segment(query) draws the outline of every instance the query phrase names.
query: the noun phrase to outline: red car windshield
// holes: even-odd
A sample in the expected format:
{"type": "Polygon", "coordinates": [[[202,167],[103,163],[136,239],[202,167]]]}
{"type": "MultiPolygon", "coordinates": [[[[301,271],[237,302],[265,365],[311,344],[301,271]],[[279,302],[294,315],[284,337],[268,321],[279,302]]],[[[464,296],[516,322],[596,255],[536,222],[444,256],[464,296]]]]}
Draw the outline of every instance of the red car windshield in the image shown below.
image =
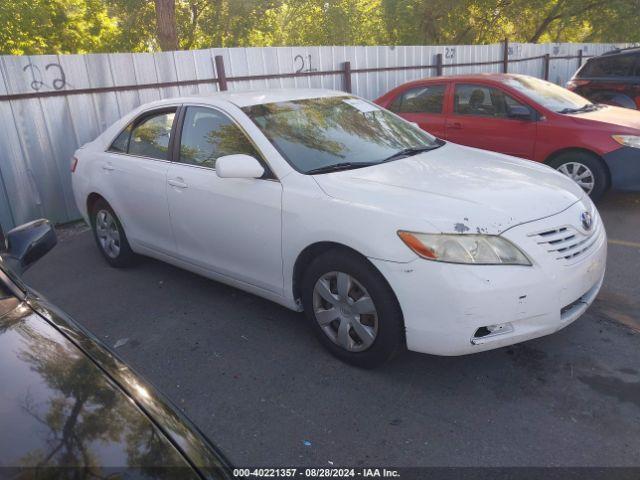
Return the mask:
{"type": "Polygon", "coordinates": [[[585,107],[593,105],[588,99],[550,82],[531,77],[519,76],[513,76],[502,81],[507,85],[518,91],[526,96],[534,102],[550,110],[561,113],[565,113],[579,111],[583,111],[585,107]]]}

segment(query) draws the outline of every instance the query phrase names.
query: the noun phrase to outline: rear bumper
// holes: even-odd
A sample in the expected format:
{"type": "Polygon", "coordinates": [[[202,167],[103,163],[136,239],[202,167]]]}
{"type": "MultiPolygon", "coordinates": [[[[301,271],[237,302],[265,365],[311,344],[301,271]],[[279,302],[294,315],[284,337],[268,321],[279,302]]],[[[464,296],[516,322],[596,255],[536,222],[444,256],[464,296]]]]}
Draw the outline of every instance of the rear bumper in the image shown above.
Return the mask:
{"type": "Polygon", "coordinates": [[[609,169],[611,176],[611,181],[612,187],[619,190],[636,191],[640,191],[640,149],[629,147],[622,147],[604,155],[603,157],[609,169]]]}

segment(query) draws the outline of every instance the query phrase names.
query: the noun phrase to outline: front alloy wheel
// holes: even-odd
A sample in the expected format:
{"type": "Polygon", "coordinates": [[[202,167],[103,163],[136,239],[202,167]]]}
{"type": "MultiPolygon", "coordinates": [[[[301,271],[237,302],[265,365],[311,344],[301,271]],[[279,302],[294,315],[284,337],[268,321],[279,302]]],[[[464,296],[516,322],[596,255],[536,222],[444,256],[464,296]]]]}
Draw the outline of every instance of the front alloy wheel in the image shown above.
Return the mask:
{"type": "Polygon", "coordinates": [[[342,248],[335,248],[320,254],[305,268],[301,286],[301,299],[308,322],[319,340],[333,355],[350,364],[365,368],[372,368],[384,363],[406,347],[402,312],[395,294],[383,276],[366,257],[342,248]]]}
{"type": "Polygon", "coordinates": [[[333,342],[349,352],[362,352],[371,346],[376,338],[378,330],[378,315],[371,296],[364,286],[347,273],[334,271],[325,274],[317,280],[313,293],[313,306],[315,318],[325,335],[333,342]]]}
{"type": "Polygon", "coordinates": [[[609,186],[609,175],[604,161],[592,153],[583,151],[571,151],[562,154],[548,161],[547,164],[577,183],[583,190],[595,202],[601,198],[609,186]]]}
{"type": "Polygon", "coordinates": [[[591,195],[595,185],[595,178],[593,172],[584,164],[576,162],[568,162],[559,166],[557,170],[573,180],[584,190],[587,195],[591,195]]]}

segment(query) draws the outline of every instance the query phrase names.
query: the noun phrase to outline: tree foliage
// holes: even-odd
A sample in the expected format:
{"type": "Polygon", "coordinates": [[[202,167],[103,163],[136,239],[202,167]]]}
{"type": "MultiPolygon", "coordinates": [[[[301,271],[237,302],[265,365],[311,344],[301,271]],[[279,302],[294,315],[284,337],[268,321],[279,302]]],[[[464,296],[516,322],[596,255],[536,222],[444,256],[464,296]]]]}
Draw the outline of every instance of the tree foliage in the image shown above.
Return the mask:
{"type": "Polygon", "coordinates": [[[494,43],[508,36],[512,41],[536,42],[588,41],[593,42],[640,42],[640,0],[13,0],[0,4],[0,53],[22,54],[99,52],[104,51],[151,51],[176,48],[185,49],[216,47],[297,45],[456,44],[494,43]]]}

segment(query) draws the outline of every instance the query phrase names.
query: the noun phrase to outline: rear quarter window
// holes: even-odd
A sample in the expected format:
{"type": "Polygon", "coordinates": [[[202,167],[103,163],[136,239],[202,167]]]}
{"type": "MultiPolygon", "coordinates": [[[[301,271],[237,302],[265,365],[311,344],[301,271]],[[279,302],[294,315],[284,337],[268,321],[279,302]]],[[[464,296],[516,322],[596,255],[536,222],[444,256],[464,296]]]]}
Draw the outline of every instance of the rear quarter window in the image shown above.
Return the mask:
{"type": "Polygon", "coordinates": [[[120,153],[127,153],[130,135],[131,127],[129,124],[126,129],[121,132],[114,140],[109,148],[109,151],[120,153]]]}

